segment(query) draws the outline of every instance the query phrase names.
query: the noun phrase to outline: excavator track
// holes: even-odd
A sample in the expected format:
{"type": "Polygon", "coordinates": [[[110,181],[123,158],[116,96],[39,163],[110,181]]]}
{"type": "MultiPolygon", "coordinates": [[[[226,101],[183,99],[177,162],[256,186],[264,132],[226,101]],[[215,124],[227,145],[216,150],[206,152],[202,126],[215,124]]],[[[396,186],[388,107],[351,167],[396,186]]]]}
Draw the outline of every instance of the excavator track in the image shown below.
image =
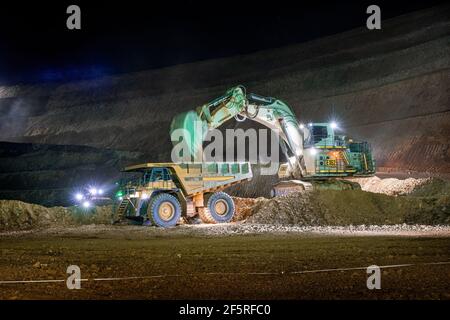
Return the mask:
{"type": "Polygon", "coordinates": [[[294,180],[287,180],[281,181],[275,185],[273,187],[271,191],[271,197],[285,196],[292,193],[301,192],[307,192],[315,190],[361,190],[361,187],[358,183],[343,179],[328,179],[326,180],[314,180],[310,181],[294,180]]]}

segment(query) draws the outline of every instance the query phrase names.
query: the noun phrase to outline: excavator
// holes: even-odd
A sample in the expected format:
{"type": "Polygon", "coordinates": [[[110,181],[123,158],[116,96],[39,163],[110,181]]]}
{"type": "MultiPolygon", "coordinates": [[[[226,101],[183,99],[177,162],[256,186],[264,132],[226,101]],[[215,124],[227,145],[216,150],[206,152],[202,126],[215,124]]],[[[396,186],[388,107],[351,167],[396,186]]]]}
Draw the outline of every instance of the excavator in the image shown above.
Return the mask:
{"type": "Polygon", "coordinates": [[[278,133],[281,149],[288,161],[280,165],[278,172],[279,182],[272,188],[271,196],[285,195],[292,192],[316,189],[360,189],[360,184],[344,179],[350,177],[362,177],[373,176],[375,172],[375,162],[373,158],[370,145],[364,141],[356,141],[346,136],[337,134],[337,123],[310,123],[306,125],[299,122],[294,112],[287,104],[280,100],[272,97],[266,97],[251,93],[247,94],[245,86],[239,85],[230,89],[223,95],[193,110],[181,113],[175,116],[171,122],[170,131],[171,135],[176,129],[182,129],[192,161],[202,161],[199,157],[203,143],[208,131],[219,127],[233,118],[240,122],[248,119],[259,123],[278,133]]]}

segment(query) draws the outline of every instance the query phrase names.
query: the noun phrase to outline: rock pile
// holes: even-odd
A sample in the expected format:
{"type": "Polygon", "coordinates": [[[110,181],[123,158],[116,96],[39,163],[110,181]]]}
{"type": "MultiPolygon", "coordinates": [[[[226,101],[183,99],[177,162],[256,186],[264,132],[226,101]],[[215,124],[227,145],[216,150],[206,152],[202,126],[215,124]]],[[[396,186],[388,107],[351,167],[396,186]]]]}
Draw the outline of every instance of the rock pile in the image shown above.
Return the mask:
{"type": "Polygon", "coordinates": [[[400,195],[406,195],[412,193],[416,189],[428,183],[433,179],[429,178],[424,178],[420,179],[412,178],[403,179],[389,178],[383,179],[376,177],[364,178],[356,178],[351,180],[359,183],[363,191],[378,193],[395,196],[400,195]]]}

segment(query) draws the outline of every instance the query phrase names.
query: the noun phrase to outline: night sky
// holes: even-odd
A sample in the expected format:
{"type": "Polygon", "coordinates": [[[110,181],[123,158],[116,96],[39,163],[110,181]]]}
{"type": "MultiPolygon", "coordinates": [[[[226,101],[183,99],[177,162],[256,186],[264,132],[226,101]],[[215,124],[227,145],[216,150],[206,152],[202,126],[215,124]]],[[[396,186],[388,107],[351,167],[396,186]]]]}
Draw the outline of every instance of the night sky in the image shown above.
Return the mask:
{"type": "Polygon", "coordinates": [[[2,1],[0,5],[0,83],[5,84],[84,79],[110,74],[136,71],[219,57],[240,54],[302,42],[364,26],[368,15],[364,12],[369,4],[376,4],[381,7],[383,19],[432,6],[446,1],[313,1],[309,2],[291,1],[189,1],[85,1],[73,0],[69,1],[2,1]],[[82,30],[68,30],[66,26],[66,7],[71,4],[80,5],[82,14],[82,30]]]}

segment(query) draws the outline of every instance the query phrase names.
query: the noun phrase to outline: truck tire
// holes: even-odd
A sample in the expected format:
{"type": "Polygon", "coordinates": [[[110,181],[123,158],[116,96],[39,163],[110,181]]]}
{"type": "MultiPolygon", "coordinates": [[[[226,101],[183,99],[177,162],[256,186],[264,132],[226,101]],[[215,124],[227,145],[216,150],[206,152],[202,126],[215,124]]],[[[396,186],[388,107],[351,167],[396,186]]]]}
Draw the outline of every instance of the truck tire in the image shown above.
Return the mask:
{"type": "Polygon", "coordinates": [[[147,215],[151,223],[156,226],[163,227],[171,227],[176,225],[181,216],[181,205],[177,198],[171,194],[165,193],[160,193],[152,198],[148,206],[147,215]]]}
{"type": "Polygon", "coordinates": [[[217,192],[208,197],[207,204],[205,209],[200,216],[203,222],[210,223],[223,223],[230,222],[234,216],[235,210],[235,205],[233,200],[227,193],[223,192],[217,192]]]}
{"type": "Polygon", "coordinates": [[[199,207],[198,209],[197,207],[198,213],[198,214],[200,218],[203,223],[209,223],[214,224],[215,222],[215,221],[212,217],[210,213],[208,208],[206,207],[199,207]]]}

